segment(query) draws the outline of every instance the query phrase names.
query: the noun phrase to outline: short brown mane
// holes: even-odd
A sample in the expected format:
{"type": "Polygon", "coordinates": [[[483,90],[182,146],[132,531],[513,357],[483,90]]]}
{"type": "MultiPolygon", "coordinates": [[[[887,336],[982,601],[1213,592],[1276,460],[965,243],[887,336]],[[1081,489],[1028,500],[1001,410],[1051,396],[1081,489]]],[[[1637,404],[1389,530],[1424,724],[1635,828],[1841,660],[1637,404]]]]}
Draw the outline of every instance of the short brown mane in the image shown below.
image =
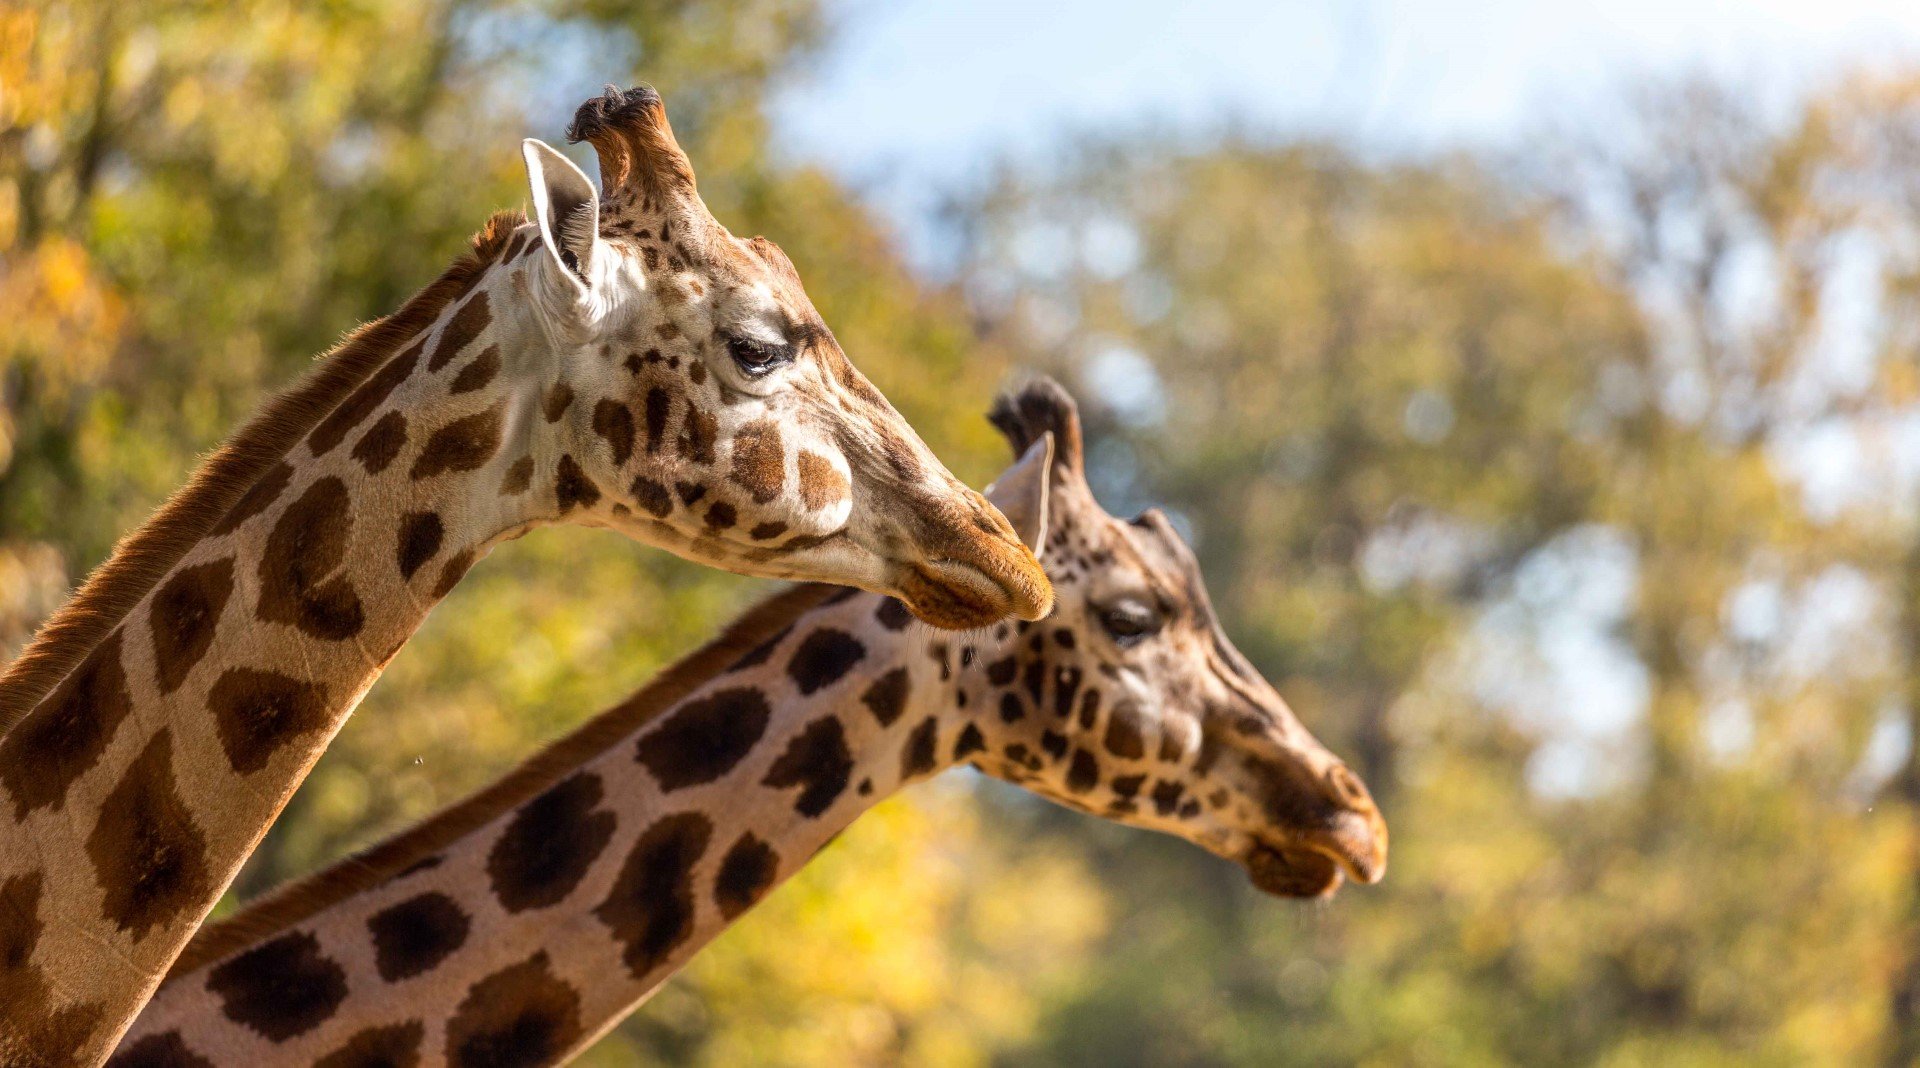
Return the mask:
{"type": "Polygon", "coordinates": [[[785,589],[747,610],[714,639],[662,671],[642,689],[598,715],[475,794],[454,803],[407,830],[317,872],[273,890],[228,919],[201,930],[177,958],[165,981],[169,982],[305,920],[334,903],[376,887],[414,863],[436,853],[544,790],[596,753],[602,752],[668,709],[812,609],[845,590],[828,585],[806,584],[785,589]]]}
{"type": "Polygon", "coordinates": [[[77,593],[42,626],[34,639],[0,675],[0,734],[24,717],[95,647],[272,466],[280,462],[296,443],[407,340],[432,324],[447,305],[462,296],[497,258],[511,233],[527,220],[519,210],[494,214],[471,242],[471,250],[393,314],[358,327],[319,359],[318,366],[292,387],[270,400],[198,469],[144,524],[122,539],[77,593]]]}

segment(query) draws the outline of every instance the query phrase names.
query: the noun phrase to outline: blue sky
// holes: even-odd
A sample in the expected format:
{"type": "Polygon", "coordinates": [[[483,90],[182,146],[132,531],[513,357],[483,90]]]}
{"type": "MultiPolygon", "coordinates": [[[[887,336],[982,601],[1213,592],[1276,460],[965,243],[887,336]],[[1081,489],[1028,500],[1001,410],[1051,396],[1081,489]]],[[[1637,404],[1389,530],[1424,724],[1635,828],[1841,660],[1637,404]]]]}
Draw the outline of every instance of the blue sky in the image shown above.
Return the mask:
{"type": "Polygon", "coordinates": [[[837,28],[824,60],[781,95],[776,109],[782,149],[799,158],[823,163],[864,191],[916,241],[917,221],[942,191],[964,186],[1000,158],[1040,159],[1065,132],[1153,123],[1200,131],[1231,121],[1281,134],[1333,135],[1377,151],[1423,151],[1470,143],[1509,144],[1540,123],[1600,121],[1598,107],[1638,79],[1699,68],[1741,80],[1763,95],[1788,94],[1852,64],[1920,60],[1920,0],[1609,0],[1605,3],[1546,0],[1217,0],[1179,5],[1138,0],[972,0],[828,0],[837,28]]]}

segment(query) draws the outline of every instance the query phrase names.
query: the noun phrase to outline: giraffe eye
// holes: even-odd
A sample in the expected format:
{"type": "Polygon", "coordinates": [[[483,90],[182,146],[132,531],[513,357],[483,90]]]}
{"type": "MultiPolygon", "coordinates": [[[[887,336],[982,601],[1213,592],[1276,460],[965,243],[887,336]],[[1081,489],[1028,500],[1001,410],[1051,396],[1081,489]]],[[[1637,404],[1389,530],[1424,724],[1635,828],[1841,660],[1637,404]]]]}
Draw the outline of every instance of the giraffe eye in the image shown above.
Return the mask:
{"type": "Polygon", "coordinates": [[[793,351],[790,345],[770,342],[744,335],[727,334],[725,340],[729,354],[739,368],[748,375],[756,377],[767,373],[774,368],[791,361],[793,351]]]}
{"type": "Polygon", "coordinates": [[[1099,619],[1102,627],[1116,644],[1124,648],[1137,644],[1158,632],[1165,625],[1164,615],[1154,606],[1139,600],[1127,599],[1099,610],[1099,619]]]}

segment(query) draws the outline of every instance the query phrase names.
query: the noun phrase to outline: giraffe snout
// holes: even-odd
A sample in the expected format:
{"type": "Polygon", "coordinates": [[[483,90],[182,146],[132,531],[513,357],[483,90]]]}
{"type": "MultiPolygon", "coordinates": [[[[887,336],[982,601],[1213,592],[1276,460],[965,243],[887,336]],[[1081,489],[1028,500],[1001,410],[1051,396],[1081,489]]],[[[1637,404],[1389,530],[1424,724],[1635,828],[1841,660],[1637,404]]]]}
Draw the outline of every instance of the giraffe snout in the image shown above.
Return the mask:
{"type": "Polygon", "coordinates": [[[914,614],[929,624],[947,629],[967,629],[990,625],[1010,617],[1026,620],[1043,619],[1053,608],[1053,588],[1042,566],[1005,517],[979,493],[958,486],[960,504],[929,500],[928,514],[909,541],[918,558],[905,563],[898,595],[914,614]]]}
{"type": "Polygon", "coordinates": [[[1232,743],[1241,753],[1254,784],[1258,826],[1248,828],[1255,842],[1247,860],[1248,871],[1261,888],[1291,896],[1316,896],[1333,891],[1343,875],[1364,885],[1380,881],[1387,867],[1388,831],[1384,818],[1364,783],[1347,765],[1301,729],[1286,730],[1271,721],[1260,727],[1243,718],[1232,743]]]}
{"type": "Polygon", "coordinates": [[[1349,878],[1366,885],[1380,881],[1387,867],[1388,831],[1383,817],[1362,781],[1343,763],[1329,756],[1327,766],[1308,772],[1300,786],[1303,797],[1276,798],[1268,812],[1277,825],[1275,837],[1320,853],[1337,862],[1349,878]]]}

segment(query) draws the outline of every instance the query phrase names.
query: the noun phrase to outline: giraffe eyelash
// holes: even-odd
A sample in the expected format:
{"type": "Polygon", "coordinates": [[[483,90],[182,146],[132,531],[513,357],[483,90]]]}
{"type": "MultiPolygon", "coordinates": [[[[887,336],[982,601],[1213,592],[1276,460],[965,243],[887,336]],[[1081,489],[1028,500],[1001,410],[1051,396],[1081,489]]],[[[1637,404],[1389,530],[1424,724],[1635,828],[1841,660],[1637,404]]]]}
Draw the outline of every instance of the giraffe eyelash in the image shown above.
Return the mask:
{"type": "Polygon", "coordinates": [[[743,373],[755,377],[767,374],[776,367],[792,361],[795,347],[791,344],[775,343],[744,335],[724,334],[724,338],[729,354],[743,373]]]}

